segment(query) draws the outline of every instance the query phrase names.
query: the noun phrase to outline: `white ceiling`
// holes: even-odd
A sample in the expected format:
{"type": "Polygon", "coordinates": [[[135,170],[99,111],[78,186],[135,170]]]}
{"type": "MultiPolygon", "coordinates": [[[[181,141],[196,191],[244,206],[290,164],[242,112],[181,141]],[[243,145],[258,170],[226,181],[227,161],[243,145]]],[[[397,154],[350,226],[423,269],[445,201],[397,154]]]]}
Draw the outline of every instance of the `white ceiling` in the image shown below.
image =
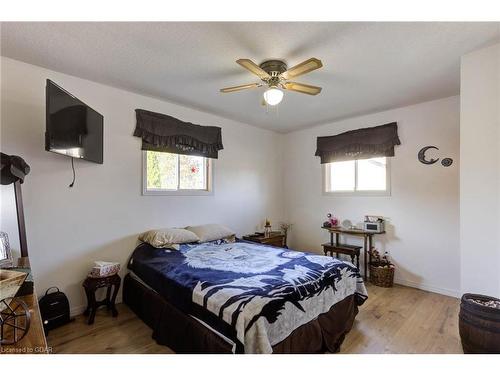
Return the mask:
{"type": "Polygon", "coordinates": [[[373,112],[458,94],[460,55],[500,40],[500,23],[362,23],[356,22],[306,23],[302,22],[244,23],[2,23],[1,38],[1,55],[87,79],[160,98],[264,128],[285,132],[356,115],[373,112]],[[324,87],[323,91],[316,97],[287,91],[277,111],[267,112],[261,104],[262,88],[228,94],[219,94],[219,88],[259,81],[254,76],[235,63],[238,58],[250,58],[258,64],[267,59],[275,58],[285,60],[290,67],[310,57],[317,57],[323,61],[324,68],[297,78],[296,81],[324,87]]]}

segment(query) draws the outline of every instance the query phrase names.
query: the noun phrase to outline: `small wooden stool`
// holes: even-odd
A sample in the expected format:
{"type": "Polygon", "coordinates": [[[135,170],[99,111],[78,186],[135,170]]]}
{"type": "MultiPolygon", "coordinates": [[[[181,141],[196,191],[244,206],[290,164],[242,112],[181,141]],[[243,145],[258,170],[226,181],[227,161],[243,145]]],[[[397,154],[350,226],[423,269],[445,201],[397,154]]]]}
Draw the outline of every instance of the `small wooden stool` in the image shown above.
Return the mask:
{"type": "Polygon", "coordinates": [[[361,246],[357,246],[344,244],[333,244],[327,243],[322,245],[324,250],[324,254],[328,256],[328,252],[333,258],[333,253],[336,253],[337,258],[339,253],[348,255],[351,257],[351,261],[353,265],[356,258],[356,266],[359,271],[359,260],[360,252],[362,248],[361,246]]]}
{"type": "Polygon", "coordinates": [[[94,323],[95,315],[98,307],[105,305],[109,311],[110,309],[113,317],[117,317],[118,313],[115,306],[115,300],[120,286],[121,280],[120,275],[116,274],[108,277],[97,278],[87,277],[83,283],[88,303],[84,315],[89,316],[88,321],[89,325],[94,323]],[[99,288],[107,287],[106,298],[100,301],[96,301],[95,292],[99,289],[99,288]]]}

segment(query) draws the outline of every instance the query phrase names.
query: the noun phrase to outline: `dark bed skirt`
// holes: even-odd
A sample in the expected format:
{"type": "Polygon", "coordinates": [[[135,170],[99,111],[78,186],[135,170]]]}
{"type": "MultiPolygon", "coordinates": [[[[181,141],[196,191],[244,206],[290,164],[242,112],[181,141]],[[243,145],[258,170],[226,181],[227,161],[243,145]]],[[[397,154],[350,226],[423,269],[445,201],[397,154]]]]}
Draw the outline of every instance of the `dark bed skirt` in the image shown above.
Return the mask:
{"type": "MultiPolygon", "coordinates": [[[[167,346],[177,353],[232,353],[232,345],[192,317],[184,313],[171,304],[163,297],[146,287],[129,275],[125,276],[123,290],[123,300],[153,331],[153,338],[159,344],[167,346]]],[[[320,315],[312,321],[296,329],[283,341],[273,346],[273,353],[313,353],[338,352],[345,336],[351,329],[358,311],[358,306],[355,295],[351,295],[333,306],[328,312],[320,315]]],[[[241,352],[242,348],[238,346],[236,352],[241,352]]]]}

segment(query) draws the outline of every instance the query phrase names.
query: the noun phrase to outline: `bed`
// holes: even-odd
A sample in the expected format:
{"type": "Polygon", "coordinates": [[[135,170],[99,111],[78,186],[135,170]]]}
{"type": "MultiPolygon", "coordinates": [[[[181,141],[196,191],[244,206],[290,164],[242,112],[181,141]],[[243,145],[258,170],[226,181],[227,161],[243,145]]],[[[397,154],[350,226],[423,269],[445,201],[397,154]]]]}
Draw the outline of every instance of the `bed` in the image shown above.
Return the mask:
{"type": "Polygon", "coordinates": [[[178,353],[317,353],[338,351],[346,334],[352,326],[359,307],[367,299],[367,291],[356,267],[350,263],[331,257],[279,248],[238,240],[234,242],[221,240],[197,244],[182,244],[179,250],[159,249],[142,242],[134,251],[128,264],[129,274],[124,278],[123,301],[144,321],[153,329],[153,338],[160,344],[166,345],[178,353]]]}

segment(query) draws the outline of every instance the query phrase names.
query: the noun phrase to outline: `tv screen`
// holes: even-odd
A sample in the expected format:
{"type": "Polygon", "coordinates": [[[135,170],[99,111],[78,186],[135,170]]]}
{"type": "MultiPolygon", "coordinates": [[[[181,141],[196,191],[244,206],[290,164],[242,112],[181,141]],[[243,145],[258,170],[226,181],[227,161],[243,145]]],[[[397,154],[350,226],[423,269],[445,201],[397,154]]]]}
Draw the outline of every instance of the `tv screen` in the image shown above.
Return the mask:
{"type": "Polygon", "coordinates": [[[48,79],[46,86],[46,150],[75,158],[78,158],[101,164],[103,163],[103,116],[53,82],[48,79]]]}

